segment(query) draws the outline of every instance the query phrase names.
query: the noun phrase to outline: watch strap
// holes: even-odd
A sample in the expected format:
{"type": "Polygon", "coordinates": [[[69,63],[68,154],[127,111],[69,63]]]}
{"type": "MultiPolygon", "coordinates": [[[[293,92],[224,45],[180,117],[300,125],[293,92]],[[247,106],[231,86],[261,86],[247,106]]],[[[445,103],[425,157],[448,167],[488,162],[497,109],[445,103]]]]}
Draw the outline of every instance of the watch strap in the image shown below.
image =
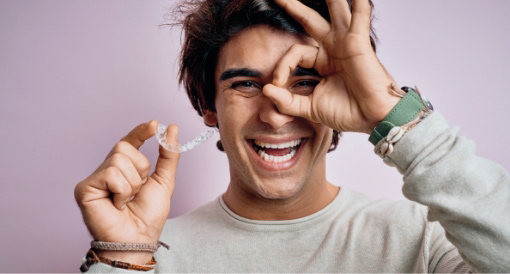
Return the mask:
{"type": "Polygon", "coordinates": [[[423,103],[419,95],[414,89],[410,89],[406,94],[397,104],[377,127],[374,129],[369,138],[369,140],[374,146],[380,141],[387,136],[389,132],[393,127],[400,126],[404,125],[414,120],[418,115],[422,111],[427,108],[423,103]]]}

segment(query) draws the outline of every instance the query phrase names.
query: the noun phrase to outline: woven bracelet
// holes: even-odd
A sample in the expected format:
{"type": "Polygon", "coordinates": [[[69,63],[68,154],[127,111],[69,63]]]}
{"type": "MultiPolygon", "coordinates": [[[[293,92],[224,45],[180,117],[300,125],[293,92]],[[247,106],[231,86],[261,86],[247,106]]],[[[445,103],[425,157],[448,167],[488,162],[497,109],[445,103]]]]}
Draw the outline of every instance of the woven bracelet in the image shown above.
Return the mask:
{"type": "Polygon", "coordinates": [[[80,272],[87,272],[91,265],[95,264],[100,262],[114,267],[119,268],[130,270],[147,271],[155,269],[157,263],[154,257],[147,263],[142,265],[132,264],[125,262],[112,260],[98,256],[92,249],[89,250],[83,263],[80,267],[80,272]]]}
{"type": "Polygon", "coordinates": [[[130,243],[110,242],[106,242],[93,240],[91,243],[91,248],[96,250],[109,251],[137,251],[150,252],[155,253],[161,245],[167,249],[171,249],[168,245],[160,241],[157,242],[157,244],[137,243],[130,243]]]}

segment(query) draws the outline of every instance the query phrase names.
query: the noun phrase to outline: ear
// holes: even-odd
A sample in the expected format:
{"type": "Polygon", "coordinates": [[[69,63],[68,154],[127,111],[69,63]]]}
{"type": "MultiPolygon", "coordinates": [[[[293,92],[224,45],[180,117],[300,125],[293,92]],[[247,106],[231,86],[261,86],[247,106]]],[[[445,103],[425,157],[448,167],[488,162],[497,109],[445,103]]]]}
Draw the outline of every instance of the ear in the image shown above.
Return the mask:
{"type": "Polygon", "coordinates": [[[218,122],[216,113],[208,110],[205,110],[203,113],[203,117],[205,124],[212,127],[216,126],[218,122]]]}

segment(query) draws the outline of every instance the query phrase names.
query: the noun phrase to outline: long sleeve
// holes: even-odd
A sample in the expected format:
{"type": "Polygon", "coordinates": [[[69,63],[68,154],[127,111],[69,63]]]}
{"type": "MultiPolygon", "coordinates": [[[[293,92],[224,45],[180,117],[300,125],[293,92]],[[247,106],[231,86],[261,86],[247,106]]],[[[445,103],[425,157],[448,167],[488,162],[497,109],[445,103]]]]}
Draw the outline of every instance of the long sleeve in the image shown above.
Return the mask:
{"type": "MultiPolygon", "coordinates": [[[[396,144],[394,152],[384,160],[391,165],[395,165],[404,176],[403,194],[409,199],[429,207],[428,220],[432,222],[438,221],[444,229],[447,238],[457,249],[463,260],[476,272],[510,272],[510,174],[497,163],[475,156],[475,143],[463,136],[457,137],[458,129],[450,127],[441,114],[435,112],[425,119],[396,144]]],[[[455,250],[443,255],[437,266],[441,271],[458,271],[460,266],[453,263],[457,251],[455,250]],[[446,269],[449,263],[452,268],[446,269]]]]}

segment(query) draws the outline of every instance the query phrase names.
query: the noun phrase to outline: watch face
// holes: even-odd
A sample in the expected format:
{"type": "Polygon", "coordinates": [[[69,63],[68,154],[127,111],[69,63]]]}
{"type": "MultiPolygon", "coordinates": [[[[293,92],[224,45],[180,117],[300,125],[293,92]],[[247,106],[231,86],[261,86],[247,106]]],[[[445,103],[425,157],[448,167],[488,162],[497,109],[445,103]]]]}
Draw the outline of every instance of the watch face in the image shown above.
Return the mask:
{"type": "Polygon", "coordinates": [[[430,101],[424,96],[420,94],[420,95],[422,99],[425,104],[426,107],[430,110],[434,110],[434,109],[430,101]]]}

